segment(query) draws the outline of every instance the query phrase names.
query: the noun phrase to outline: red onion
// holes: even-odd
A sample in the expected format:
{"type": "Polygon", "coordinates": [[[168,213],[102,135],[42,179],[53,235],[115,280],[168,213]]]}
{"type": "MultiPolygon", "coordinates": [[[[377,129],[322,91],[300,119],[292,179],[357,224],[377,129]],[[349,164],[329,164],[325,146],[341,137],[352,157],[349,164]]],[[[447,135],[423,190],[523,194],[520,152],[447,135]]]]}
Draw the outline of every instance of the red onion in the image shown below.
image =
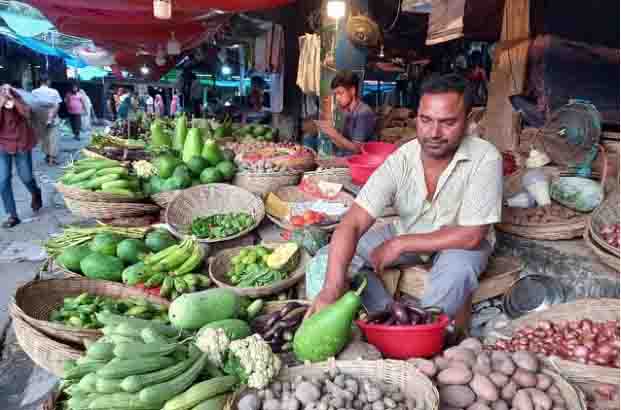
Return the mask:
{"type": "Polygon", "coordinates": [[[574,349],[573,353],[574,357],[587,357],[589,354],[589,350],[584,346],[578,346],[574,349]]]}

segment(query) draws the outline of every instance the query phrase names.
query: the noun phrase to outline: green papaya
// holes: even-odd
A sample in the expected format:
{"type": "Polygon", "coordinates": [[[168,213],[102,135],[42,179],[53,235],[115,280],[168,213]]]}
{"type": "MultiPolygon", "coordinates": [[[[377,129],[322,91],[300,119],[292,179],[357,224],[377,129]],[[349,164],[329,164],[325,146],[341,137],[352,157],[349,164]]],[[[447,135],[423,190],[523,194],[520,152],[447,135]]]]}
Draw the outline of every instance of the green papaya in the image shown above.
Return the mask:
{"type": "Polygon", "coordinates": [[[176,119],[175,133],[173,143],[173,149],[179,152],[183,151],[186,138],[188,131],[187,118],[185,115],[181,115],[176,119]]]}
{"type": "Polygon", "coordinates": [[[194,156],[200,157],[202,153],[203,147],[203,143],[200,129],[196,128],[191,128],[187,134],[184,144],[182,156],[182,159],[184,163],[188,164],[194,156]]]}
{"type": "Polygon", "coordinates": [[[224,160],[222,152],[220,148],[216,142],[212,139],[207,139],[202,148],[202,157],[206,159],[209,162],[210,166],[215,167],[216,165],[224,160]]]}
{"type": "Polygon", "coordinates": [[[155,120],[152,124],[150,128],[151,136],[151,144],[155,147],[172,147],[172,142],[170,136],[164,132],[163,127],[161,120],[155,120]]]}

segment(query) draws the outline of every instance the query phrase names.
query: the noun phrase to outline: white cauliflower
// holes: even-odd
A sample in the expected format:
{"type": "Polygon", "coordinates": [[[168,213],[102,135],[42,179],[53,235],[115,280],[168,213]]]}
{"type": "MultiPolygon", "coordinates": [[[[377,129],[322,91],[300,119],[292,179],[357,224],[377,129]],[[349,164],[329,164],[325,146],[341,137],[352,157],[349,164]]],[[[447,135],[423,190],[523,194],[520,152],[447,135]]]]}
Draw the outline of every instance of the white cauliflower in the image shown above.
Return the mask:
{"type": "Polygon", "coordinates": [[[219,367],[222,367],[224,363],[224,359],[231,343],[229,338],[222,328],[204,328],[199,331],[195,344],[202,352],[206,353],[210,362],[219,367]]]}
{"type": "Polygon", "coordinates": [[[133,163],[133,167],[137,175],[141,178],[145,178],[145,179],[158,174],[158,170],[154,165],[149,162],[145,160],[140,160],[133,163]]]}
{"type": "Polygon", "coordinates": [[[230,342],[228,359],[224,369],[227,373],[237,375],[240,379],[241,383],[255,389],[263,389],[277,376],[282,366],[282,363],[278,356],[273,353],[269,344],[262,339],[260,335],[254,334],[243,339],[230,342]]]}

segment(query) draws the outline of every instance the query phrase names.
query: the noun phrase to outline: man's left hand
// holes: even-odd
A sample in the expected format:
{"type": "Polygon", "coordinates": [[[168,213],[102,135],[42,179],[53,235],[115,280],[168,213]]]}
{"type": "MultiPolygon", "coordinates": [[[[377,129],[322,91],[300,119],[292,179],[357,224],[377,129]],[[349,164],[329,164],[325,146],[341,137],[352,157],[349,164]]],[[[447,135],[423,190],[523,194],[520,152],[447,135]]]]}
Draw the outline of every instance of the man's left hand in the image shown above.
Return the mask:
{"type": "Polygon", "coordinates": [[[381,245],[374,249],[371,254],[371,261],[376,273],[381,274],[384,270],[386,268],[392,265],[400,256],[402,252],[401,244],[398,238],[394,238],[386,241],[381,245]]]}

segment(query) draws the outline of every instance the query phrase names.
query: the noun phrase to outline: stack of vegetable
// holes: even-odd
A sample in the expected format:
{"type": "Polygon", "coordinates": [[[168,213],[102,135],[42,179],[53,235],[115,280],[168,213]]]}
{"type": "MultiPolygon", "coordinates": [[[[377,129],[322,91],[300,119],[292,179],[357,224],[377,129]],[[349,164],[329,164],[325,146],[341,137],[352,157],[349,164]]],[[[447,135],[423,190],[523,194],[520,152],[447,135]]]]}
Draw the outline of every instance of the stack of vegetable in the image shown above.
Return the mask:
{"type": "Polygon", "coordinates": [[[265,340],[269,343],[274,352],[290,351],[292,347],[293,336],[300,325],[309,306],[293,301],[288,303],[280,309],[272,313],[259,316],[251,322],[251,327],[254,332],[259,334],[265,340]]]}
{"type": "Polygon", "coordinates": [[[64,174],[60,179],[60,182],[66,185],[82,189],[119,195],[134,198],[139,198],[143,195],[141,189],[140,182],[137,177],[129,174],[128,169],[123,166],[121,162],[109,159],[82,159],[75,162],[69,166],[64,174]]]}
{"type": "Polygon", "coordinates": [[[109,297],[91,295],[87,293],[83,293],[76,297],[68,297],[63,300],[63,305],[51,312],[50,321],[63,323],[68,326],[89,329],[103,328],[103,324],[97,319],[97,314],[101,312],[150,320],[157,320],[167,323],[168,319],[167,307],[157,304],[152,303],[142,298],[134,298],[116,299],[109,297]]]}
{"type": "Polygon", "coordinates": [[[252,226],[254,222],[254,218],[249,214],[244,211],[239,213],[215,214],[205,217],[197,217],[193,219],[190,228],[192,234],[199,238],[214,239],[220,239],[229,237],[237,234],[252,226]]]}
{"type": "Polygon", "coordinates": [[[203,139],[202,131],[198,128],[187,129],[187,120],[186,116],[180,116],[176,121],[175,133],[172,139],[164,133],[161,123],[155,121],[152,126],[152,133],[151,144],[163,152],[151,161],[157,171],[155,175],[150,176],[145,184],[145,190],[150,194],[155,194],[175,190],[188,188],[195,185],[230,181],[235,175],[236,167],[231,158],[227,159],[224,153],[213,139],[203,139]]]}
{"type": "Polygon", "coordinates": [[[312,169],[316,166],[314,153],[304,146],[292,143],[282,143],[259,142],[251,144],[245,144],[227,143],[225,146],[235,152],[235,163],[240,169],[253,172],[272,172],[308,170],[312,169]]]}
{"type": "Polygon", "coordinates": [[[478,339],[470,338],[465,340],[458,346],[447,349],[442,356],[437,356],[433,361],[422,359],[409,359],[419,370],[434,380],[439,389],[441,402],[446,409],[497,410],[507,410],[511,408],[517,410],[559,410],[567,408],[567,404],[553,378],[545,371],[536,355],[523,351],[516,352],[512,354],[496,351],[491,353],[484,351],[478,339]]]}
{"type": "Polygon", "coordinates": [[[554,323],[547,321],[540,321],[535,327],[525,326],[517,329],[510,340],[498,340],[493,347],[498,350],[514,352],[521,350],[558,356],[564,359],[586,364],[619,368],[620,350],[620,321],[595,322],[588,319],[578,321],[570,321],[564,320],[554,323]]]}
{"type": "Polygon", "coordinates": [[[130,149],[146,149],[146,142],[141,139],[136,139],[122,138],[111,135],[93,133],[89,147],[92,147],[98,149],[103,149],[109,146],[130,149]]]}
{"type": "Polygon", "coordinates": [[[296,269],[300,260],[300,248],[296,243],[290,242],[277,246],[274,250],[260,245],[241,249],[238,254],[231,258],[231,266],[227,274],[232,284],[242,288],[266,286],[283,280],[287,277],[289,273],[296,269]]]}
{"type": "Polygon", "coordinates": [[[257,125],[251,124],[240,127],[232,133],[236,140],[246,143],[253,143],[257,141],[272,141],[276,139],[278,135],[278,129],[274,129],[270,127],[264,125],[256,124],[257,125]]]}

